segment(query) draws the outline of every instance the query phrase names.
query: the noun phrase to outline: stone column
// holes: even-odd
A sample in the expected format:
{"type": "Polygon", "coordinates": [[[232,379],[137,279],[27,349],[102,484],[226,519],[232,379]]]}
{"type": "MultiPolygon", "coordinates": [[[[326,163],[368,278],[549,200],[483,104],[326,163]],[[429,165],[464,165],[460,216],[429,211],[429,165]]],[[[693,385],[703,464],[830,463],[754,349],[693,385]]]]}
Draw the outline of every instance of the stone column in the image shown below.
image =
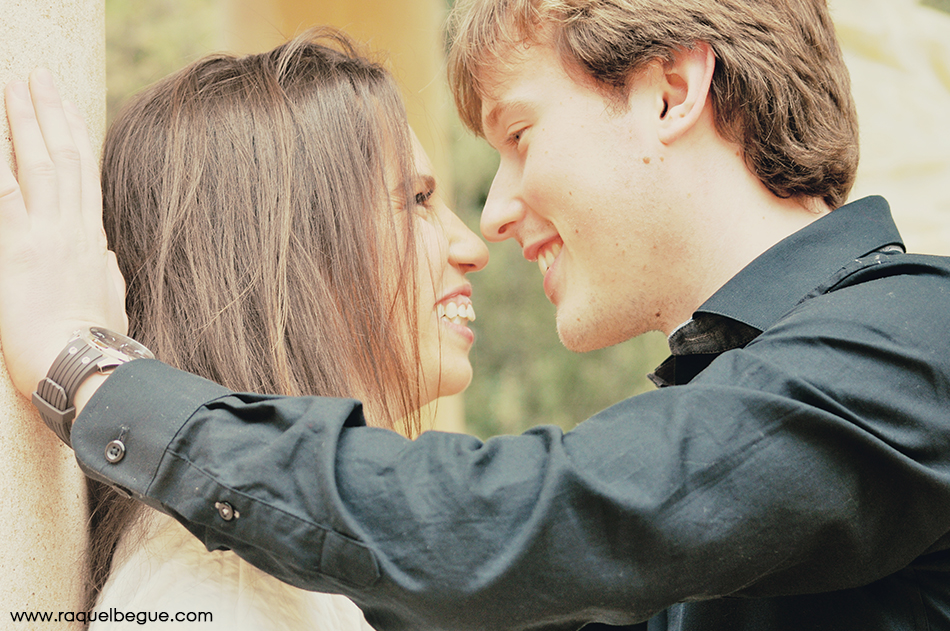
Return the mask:
{"type": "MultiPolygon", "coordinates": [[[[19,630],[54,628],[41,622],[11,623],[10,612],[52,612],[54,621],[60,613],[79,612],[83,607],[87,510],[85,482],[71,452],[42,424],[31,403],[14,389],[4,365],[0,362],[0,473],[3,483],[0,497],[0,585],[0,626],[19,630]]],[[[52,72],[64,97],[76,104],[85,116],[95,143],[101,142],[105,125],[104,0],[0,0],[0,80],[4,85],[14,78],[26,78],[32,68],[42,65],[52,72]]],[[[9,127],[4,113],[0,138],[4,158],[11,162],[9,127]]],[[[76,622],[53,625],[58,629],[80,629],[84,626],[76,622]]]]}

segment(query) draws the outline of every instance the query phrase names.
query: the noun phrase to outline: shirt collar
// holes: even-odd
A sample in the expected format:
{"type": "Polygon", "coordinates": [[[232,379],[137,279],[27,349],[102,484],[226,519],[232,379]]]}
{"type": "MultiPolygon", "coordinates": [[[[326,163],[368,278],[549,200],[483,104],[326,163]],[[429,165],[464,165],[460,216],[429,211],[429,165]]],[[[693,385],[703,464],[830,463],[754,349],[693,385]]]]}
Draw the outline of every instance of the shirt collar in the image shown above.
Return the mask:
{"type": "Polygon", "coordinates": [[[672,355],[648,377],[659,387],[686,383],[703,370],[722,352],[744,346],[788,312],[805,297],[851,263],[877,250],[896,245],[903,249],[902,240],[891,216],[887,202],[882,197],[868,197],[837,209],[780,242],[758,257],[729,281],[698,309],[691,319],[671,333],[669,340],[672,355]]]}
{"type": "Polygon", "coordinates": [[[792,308],[805,296],[849,262],[888,245],[904,245],[892,218],[888,204],[882,197],[873,196],[859,200],[836,209],[783,240],[758,257],[725,284],[697,310],[694,315],[711,314],[727,317],[763,332],[792,308]]]}

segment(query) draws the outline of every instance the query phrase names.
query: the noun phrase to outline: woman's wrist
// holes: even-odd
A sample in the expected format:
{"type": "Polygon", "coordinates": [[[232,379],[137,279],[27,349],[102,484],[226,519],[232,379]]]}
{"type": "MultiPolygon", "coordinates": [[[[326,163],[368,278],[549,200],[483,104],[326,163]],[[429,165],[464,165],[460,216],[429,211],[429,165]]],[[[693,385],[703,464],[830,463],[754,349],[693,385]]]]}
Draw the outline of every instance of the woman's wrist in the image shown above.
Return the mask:
{"type": "Polygon", "coordinates": [[[119,365],[137,359],[155,357],[147,348],[125,335],[97,326],[86,326],[78,330],[54,359],[45,377],[41,378],[32,399],[45,423],[67,444],[71,444],[70,435],[73,420],[104,381],[106,376],[119,365]]]}
{"type": "Polygon", "coordinates": [[[75,395],[74,403],[77,417],[85,406],[99,388],[111,374],[94,373],[81,384],[75,395]]]}

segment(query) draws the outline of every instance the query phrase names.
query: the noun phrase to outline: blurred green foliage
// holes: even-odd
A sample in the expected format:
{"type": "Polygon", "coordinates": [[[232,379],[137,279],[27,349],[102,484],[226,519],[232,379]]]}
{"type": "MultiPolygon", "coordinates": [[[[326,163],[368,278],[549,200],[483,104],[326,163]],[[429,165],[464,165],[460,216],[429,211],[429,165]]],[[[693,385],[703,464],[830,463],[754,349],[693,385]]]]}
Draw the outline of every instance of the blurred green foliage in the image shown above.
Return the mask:
{"type": "Polygon", "coordinates": [[[922,0],[921,4],[939,10],[950,13],[950,0],[922,0]]]}
{"type": "MultiPolygon", "coordinates": [[[[567,429],[596,412],[629,396],[652,388],[645,375],[669,353],[663,335],[648,335],[611,348],[580,355],[566,350],[557,339],[553,307],[545,298],[538,266],[523,259],[520,248],[513,241],[490,245],[491,265],[472,277],[478,319],[473,325],[478,339],[471,355],[476,377],[464,396],[468,431],[484,438],[495,434],[519,433],[536,424],[555,424],[567,429]]],[[[117,108],[133,93],[204,54],[217,49],[221,6],[220,0],[106,0],[108,112],[110,122],[117,108]]],[[[497,164],[497,154],[482,140],[476,138],[455,119],[447,136],[451,138],[457,212],[477,233],[479,216],[497,164]]]]}
{"type": "Polygon", "coordinates": [[[106,22],[107,114],[107,121],[113,120],[116,111],[127,98],[139,90],[214,49],[217,45],[217,36],[222,9],[220,0],[105,0],[106,22]]]}

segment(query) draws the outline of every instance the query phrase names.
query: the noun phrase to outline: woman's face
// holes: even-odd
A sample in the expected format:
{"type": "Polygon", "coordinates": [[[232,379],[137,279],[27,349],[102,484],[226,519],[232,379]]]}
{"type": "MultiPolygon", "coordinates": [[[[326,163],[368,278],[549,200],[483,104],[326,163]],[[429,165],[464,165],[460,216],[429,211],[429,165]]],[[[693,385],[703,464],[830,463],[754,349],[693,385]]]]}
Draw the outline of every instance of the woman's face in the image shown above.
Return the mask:
{"type": "MultiPolygon", "coordinates": [[[[466,273],[481,270],[488,261],[488,248],[446,205],[439,191],[426,153],[413,134],[414,157],[419,178],[413,183],[414,207],[405,209],[414,214],[417,253],[417,321],[420,356],[423,378],[423,405],[437,398],[459,393],[467,387],[472,377],[472,369],[468,356],[475,337],[468,324],[476,318],[472,302],[472,288],[466,277],[466,273]]],[[[394,197],[397,208],[406,205],[394,197]]]]}

